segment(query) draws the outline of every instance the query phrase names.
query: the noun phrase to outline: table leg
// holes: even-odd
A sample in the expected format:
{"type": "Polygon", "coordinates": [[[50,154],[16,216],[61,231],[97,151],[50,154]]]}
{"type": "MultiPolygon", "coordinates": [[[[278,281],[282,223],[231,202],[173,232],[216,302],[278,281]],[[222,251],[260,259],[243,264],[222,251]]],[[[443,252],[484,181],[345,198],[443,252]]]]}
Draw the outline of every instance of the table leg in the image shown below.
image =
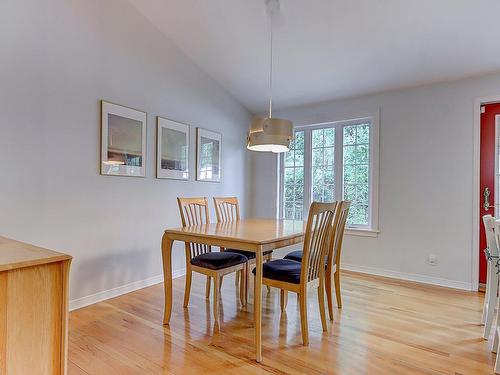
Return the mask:
{"type": "Polygon", "coordinates": [[[162,240],[162,255],[163,263],[164,281],[165,305],[163,323],[165,325],[169,324],[170,319],[171,315],[172,305],[172,271],[171,256],[172,250],[173,240],[168,237],[167,234],[164,234],[162,240]]]}
{"type": "Polygon", "coordinates": [[[254,303],[255,337],[256,359],[257,363],[262,361],[262,341],[261,343],[262,333],[261,331],[262,327],[262,310],[261,306],[262,300],[262,274],[263,262],[262,249],[258,249],[256,253],[256,272],[255,276],[254,297],[254,303]]]}

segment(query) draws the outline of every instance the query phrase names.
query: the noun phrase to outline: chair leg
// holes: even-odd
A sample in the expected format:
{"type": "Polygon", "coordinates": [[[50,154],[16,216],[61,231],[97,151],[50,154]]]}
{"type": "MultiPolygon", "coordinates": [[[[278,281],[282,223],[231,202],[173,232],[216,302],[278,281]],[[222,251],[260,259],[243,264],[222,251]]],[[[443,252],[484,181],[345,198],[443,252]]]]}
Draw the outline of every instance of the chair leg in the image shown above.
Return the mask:
{"type": "Polygon", "coordinates": [[[191,286],[192,276],[192,271],[190,270],[188,270],[186,274],[186,279],[184,297],[184,303],[183,305],[185,309],[188,306],[189,302],[191,286]]]}
{"type": "MultiPolygon", "coordinates": [[[[267,286],[267,292],[270,293],[271,293],[271,287],[267,285],[266,288],[267,286]]],[[[266,263],[272,260],[272,257],[267,256],[269,257],[266,259],[266,263]]]]}
{"type": "Polygon", "coordinates": [[[211,282],[211,277],[209,276],[207,276],[206,285],[206,299],[208,300],[210,296],[211,282]]]}
{"type": "Polygon", "coordinates": [[[308,331],[307,304],[307,295],[304,291],[304,293],[299,293],[300,315],[301,323],[301,327],[303,343],[304,347],[309,345],[308,331]]]}
{"type": "Polygon", "coordinates": [[[325,288],[327,301],[329,316],[330,321],[334,321],[333,310],[333,303],[332,298],[333,300],[332,284],[333,286],[332,273],[330,272],[326,272],[325,277],[325,288]]]}
{"type": "MultiPolygon", "coordinates": [[[[494,370],[495,374],[500,374],[500,364],[499,355],[497,355],[495,363],[494,370]]],[[[493,345],[495,345],[494,347],[496,351],[496,353],[499,353],[500,351],[500,346],[498,343],[497,333],[495,333],[495,337],[497,342],[493,345]]]]}
{"type": "Polygon", "coordinates": [[[325,283],[324,278],[320,277],[319,285],[318,290],[318,298],[320,314],[323,331],[326,332],[328,331],[326,317],[325,299],[325,283]]]}
{"type": "Polygon", "coordinates": [[[486,317],[483,334],[483,339],[488,339],[490,335],[494,316],[495,314],[495,309],[497,304],[498,280],[498,276],[496,272],[492,272],[488,276],[489,289],[487,305],[486,307],[487,309],[486,317]]]}
{"type": "Polygon", "coordinates": [[[340,271],[341,270],[337,269],[334,275],[335,290],[336,296],[337,306],[339,309],[342,308],[341,292],[340,285],[340,271]]]}
{"type": "Polygon", "coordinates": [[[239,269],[237,272],[236,270],[235,279],[235,286],[237,286],[238,285],[241,273],[241,272],[239,269]]]}
{"type": "Polygon", "coordinates": [[[481,322],[484,325],[487,319],[488,307],[489,296],[490,290],[490,285],[491,265],[491,261],[487,260],[487,279],[484,298],[483,308],[483,312],[481,322]]]}
{"type": "MultiPolygon", "coordinates": [[[[491,349],[491,350],[493,353],[497,353],[498,351],[499,340],[498,327],[498,323],[497,326],[495,330],[493,343],[491,349]]],[[[498,317],[497,318],[498,320],[498,317]]]]}
{"type": "Polygon", "coordinates": [[[214,323],[217,327],[219,324],[219,306],[220,282],[221,278],[217,276],[215,278],[214,276],[213,301],[213,307],[214,323]]]}
{"type": "Polygon", "coordinates": [[[245,306],[245,286],[246,270],[246,266],[244,266],[244,268],[236,273],[236,280],[240,279],[239,282],[239,293],[240,301],[242,306],[245,306]]]}
{"type": "Polygon", "coordinates": [[[245,293],[245,305],[249,304],[248,303],[248,293],[250,282],[251,273],[250,270],[250,264],[247,263],[245,267],[245,281],[244,279],[245,285],[244,291],[245,293]]]}
{"type": "Polygon", "coordinates": [[[222,286],[223,276],[220,276],[219,287],[219,293],[221,290],[222,286]]]}
{"type": "Polygon", "coordinates": [[[288,291],[283,289],[281,289],[280,292],[280,298],[281,312],[285,312],[286,310],[288,299],[288,291]]]}

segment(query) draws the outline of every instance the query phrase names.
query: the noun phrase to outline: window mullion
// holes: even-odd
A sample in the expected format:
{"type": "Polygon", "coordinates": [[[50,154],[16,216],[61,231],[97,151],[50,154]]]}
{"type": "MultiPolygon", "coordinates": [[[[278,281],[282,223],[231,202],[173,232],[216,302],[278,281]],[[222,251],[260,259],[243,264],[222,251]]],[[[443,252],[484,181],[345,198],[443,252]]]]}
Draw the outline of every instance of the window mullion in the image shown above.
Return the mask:
{"type": "Polygon", "coordinates": [[[334,164],[335,172],[335,200],[340,202],[343,198],[343,125],[339,124],[335,126],[335,160],[334,164]]]}
{"type": "Polygon", "coordinates": [[[311,174],[312,166],[312,150],[311,129],[304,130],[304,196],[303,217],[304,219],[308,217],[308,213],[311,202],[312,193],[311,189],[312,183],[312,172],[311,174]]]}
{"type": "Polygon", "coordinates": [[[278,153],[279,161],[279,188],[278,195],[279,193],[278,215],[278,219],[283,219],[284,217],[284,204],[285,206],[284,198],[285,194],[284,193],[285,184],[284,183],[285,165],[284,161],[285,155],[284,153],[280,153],[279,155],[278,153]]]}

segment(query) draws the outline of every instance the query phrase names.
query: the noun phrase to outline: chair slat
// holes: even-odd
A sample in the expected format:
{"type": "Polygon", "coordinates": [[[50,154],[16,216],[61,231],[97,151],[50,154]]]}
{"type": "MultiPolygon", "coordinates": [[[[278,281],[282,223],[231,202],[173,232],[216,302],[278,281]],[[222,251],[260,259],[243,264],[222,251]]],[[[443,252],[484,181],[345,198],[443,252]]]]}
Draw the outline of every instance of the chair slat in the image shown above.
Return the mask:
{"type": "Polygon", "coordinates": [[[221,223],[233,221],[240,220],[239,207],[239,203],[237,197],[213,197],[216,211],[217,221],[221,223]]]}
{"type": "MultiPolygon", "coordinates": [[[[208,205],[208,201],[206,197],[200,198],[177,198],[180,212],[182,225],[187,226],[200,225],[209,223],[208,205]]],[[[210,246],[192,243],[188,246],[191,258],[212,251],[210,246]]]]}

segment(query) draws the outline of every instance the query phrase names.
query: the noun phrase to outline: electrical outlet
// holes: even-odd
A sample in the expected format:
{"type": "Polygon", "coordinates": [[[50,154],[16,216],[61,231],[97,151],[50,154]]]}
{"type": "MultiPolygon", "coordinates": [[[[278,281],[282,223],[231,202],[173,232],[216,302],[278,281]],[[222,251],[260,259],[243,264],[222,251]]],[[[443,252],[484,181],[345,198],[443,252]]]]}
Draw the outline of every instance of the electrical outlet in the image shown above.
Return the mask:
{"type": "Polygon", "coordinates": [[[427,263],[430,265],[434,265],[432,266],[436,265],[438,260],[436,255],[432,254],[429,254],[427,258],[427,263]]]}

